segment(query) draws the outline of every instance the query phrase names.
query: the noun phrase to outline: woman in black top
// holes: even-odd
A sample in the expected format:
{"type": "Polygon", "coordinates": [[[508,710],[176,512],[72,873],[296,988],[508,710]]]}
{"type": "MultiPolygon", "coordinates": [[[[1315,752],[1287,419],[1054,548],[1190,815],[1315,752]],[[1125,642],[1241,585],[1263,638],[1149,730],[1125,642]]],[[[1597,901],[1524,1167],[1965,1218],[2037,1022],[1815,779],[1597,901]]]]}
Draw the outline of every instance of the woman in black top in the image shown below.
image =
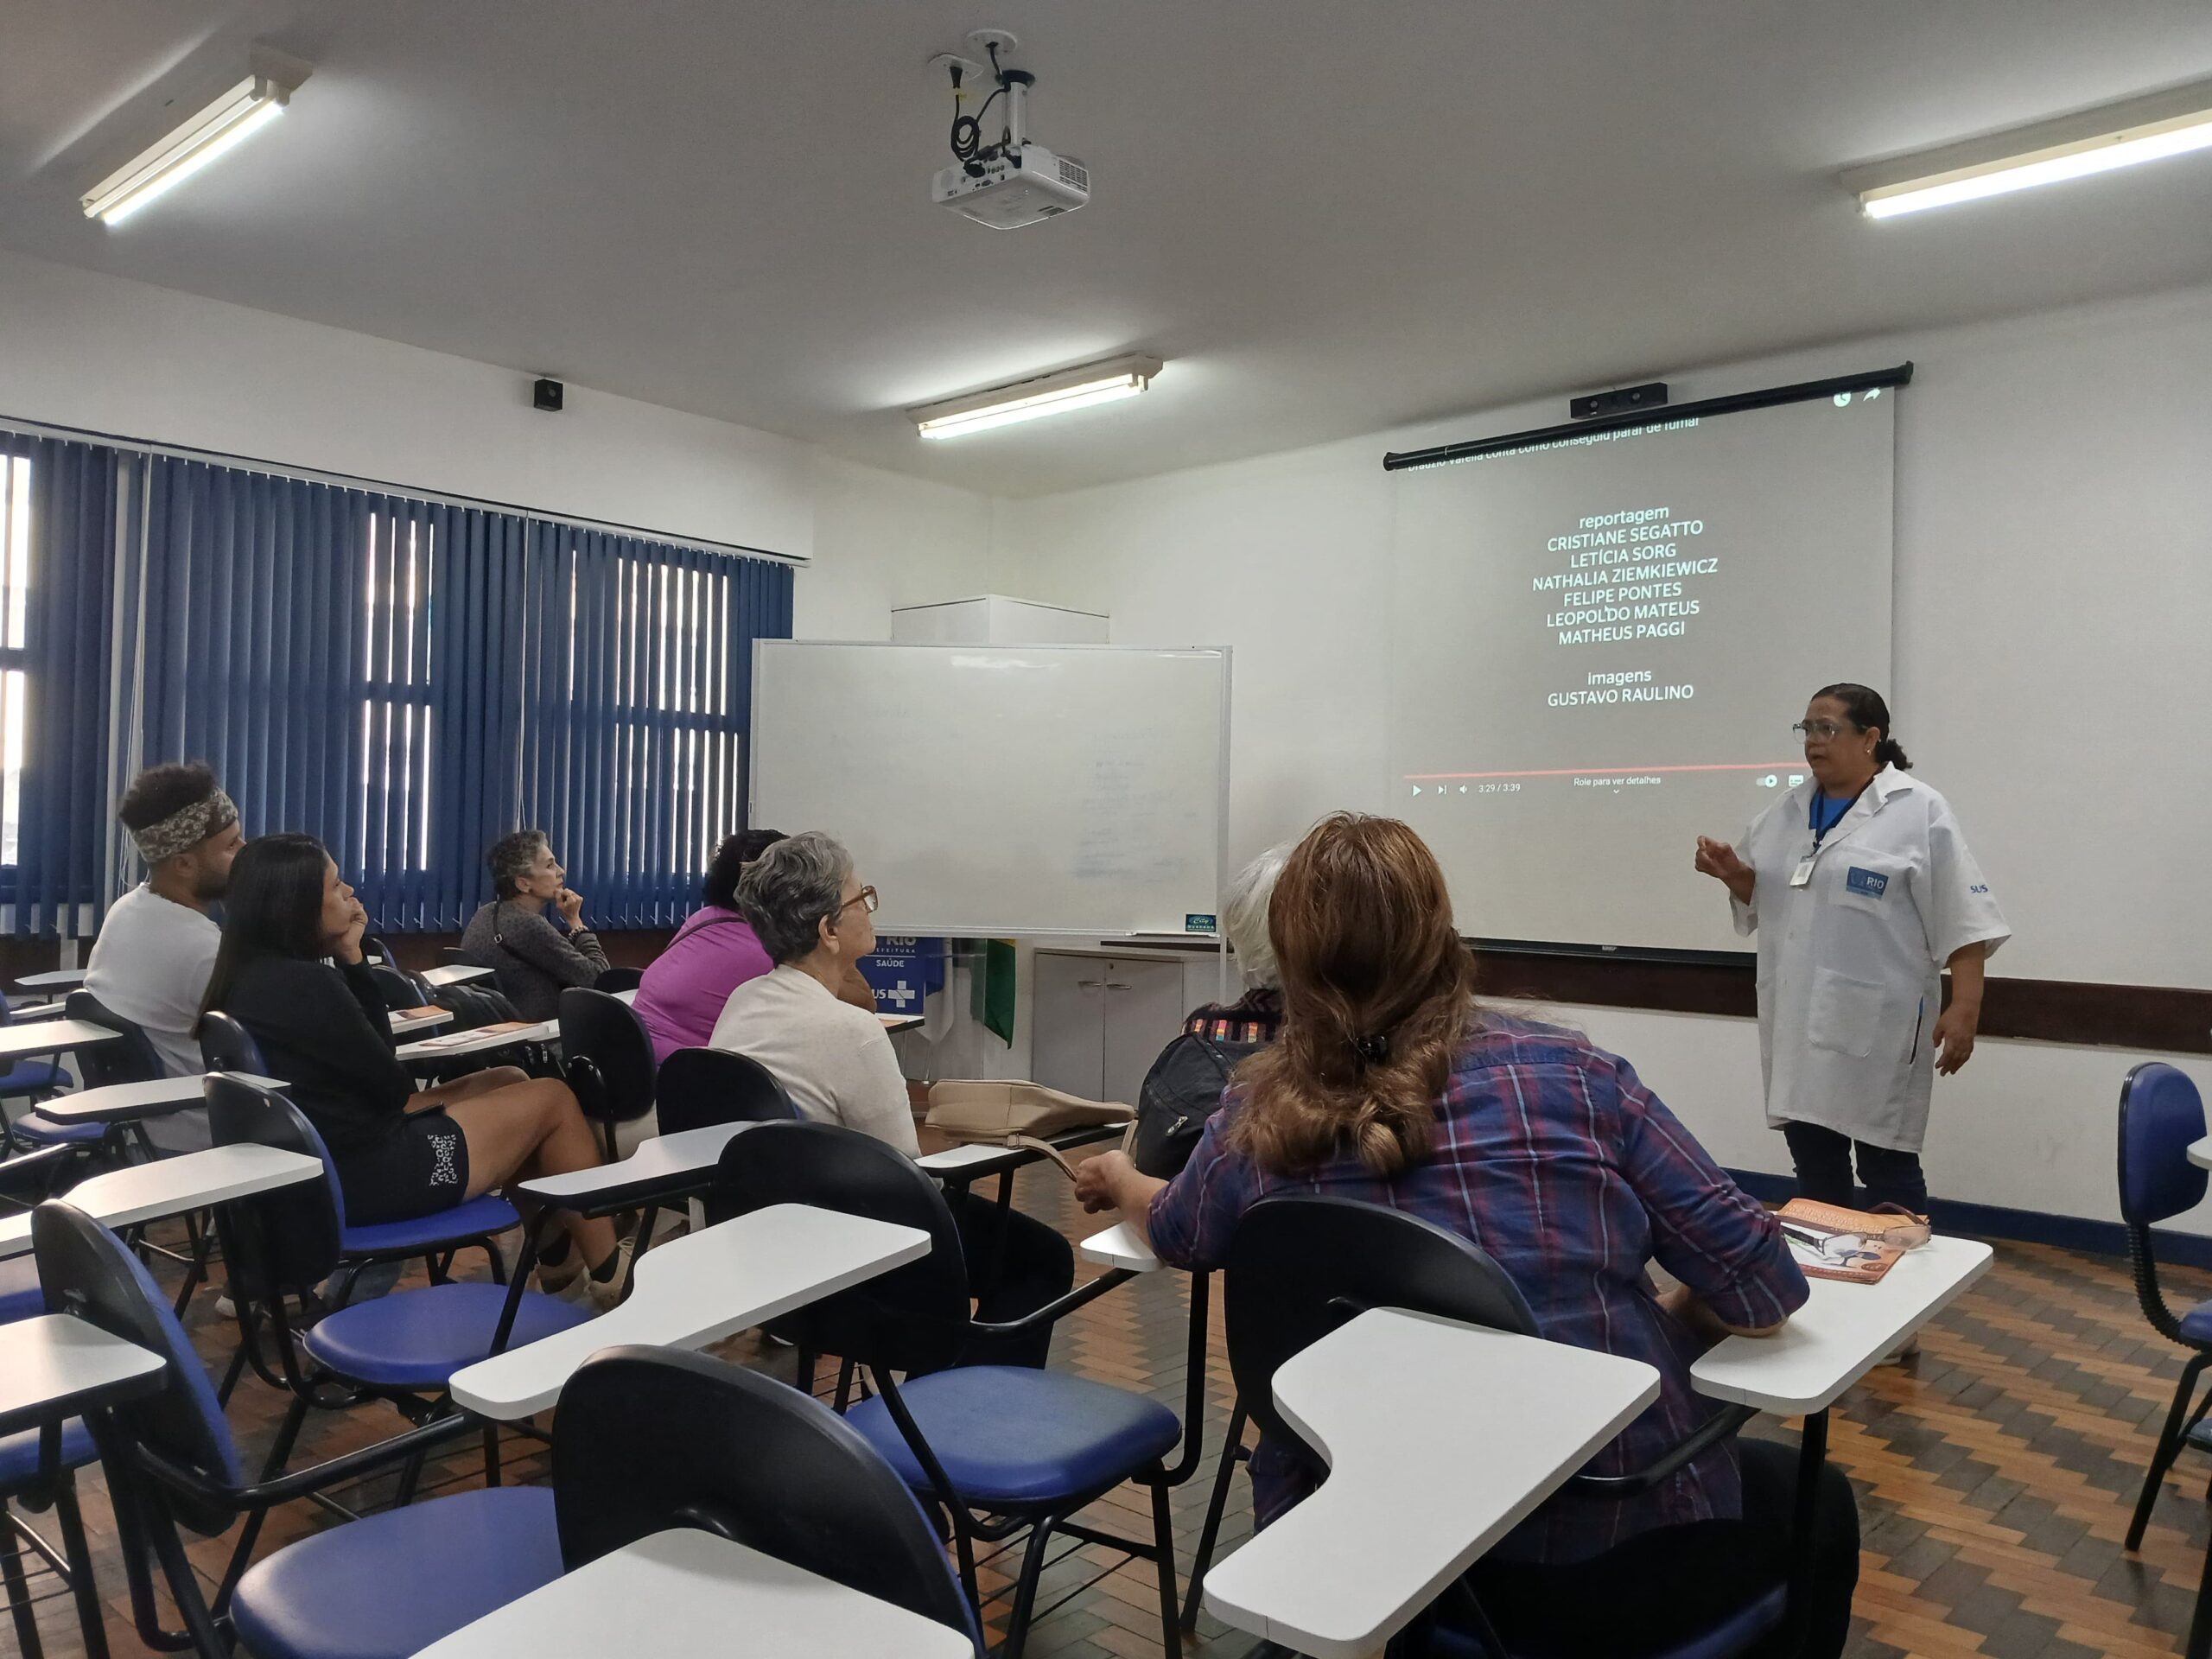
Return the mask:
{"type": "MultiPolygon", "coordinates": [[[[569,1089],[556,1080],[532,1079],[512,1066],[481,1071],[419,1093],[396,1055],[384,1000],[362,957],[366,915],[319,841],[302,834],[259,837],[237,855],[206,1007],[235,1017],[256,1040],[267,1066],[321,1135],[335,1164],[350,1223],[370,1225],[429,1214],[515,1180],[590,1167],[600,1162],[596,1144],[569,1089]]],[[[594,1300],[613,1300],[626,1275],[611,1222],[563,1216],[569,1239],[540,1264],[541,1282],[557,1290],[590,1266],[594,1300]]]]}

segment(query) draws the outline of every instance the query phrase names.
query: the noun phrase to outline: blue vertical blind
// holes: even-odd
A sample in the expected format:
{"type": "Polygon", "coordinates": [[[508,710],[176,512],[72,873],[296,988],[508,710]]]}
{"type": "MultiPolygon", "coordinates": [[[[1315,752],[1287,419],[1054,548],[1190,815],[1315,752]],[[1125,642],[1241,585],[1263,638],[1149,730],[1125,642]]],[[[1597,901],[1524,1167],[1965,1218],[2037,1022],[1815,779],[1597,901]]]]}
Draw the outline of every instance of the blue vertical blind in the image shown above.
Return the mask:
{"type": "MultiPolygon", "coordinates": [[[[113,797],[140,765],[205,759],[238,801],[247,833],[306,830],[327,844],[381,931],[457,930],[490,890],[481,856],[491,840],[526,823],[552,832],[597,926],[663,925],[682,916],[713,841],[740,823],[752,639],[790,632],[791,570],[776,563],[562,525],[516,515],[209,464],[1,435],[0,469],[25,456],[32,481],[28,627],[15,630],[14,543],[0,539],[0,739],[23,707],[22,855],[15,865],[14,932],[67,899],[102,908],[132,867],[101,879],[113,797]]],[[[0,832],[19,822],[0,801],[0,832]]]]}
{"type": "Polygon", "coordinates": [[[790,635],[792,579],[788,567],[573,526],[533,524],[522,649],[523,728],[533,736],[524,750],[519,780],[521,820],[546,831],[601,926],[665,925],[688,912],[713,846],[743,822],[753,641],[790,635]]]}
{"type": "Polygon", "coordinates": [[[8,902],[9,932],[22,935],[81,931],[90,908],[102,902],[102,871],[107,843],[105,788],[98,760],[110,747],[111,714],[109,641],[118,525],[118,462],[113,451],[80,443],[0,432],[0,888],[8,902]]]}

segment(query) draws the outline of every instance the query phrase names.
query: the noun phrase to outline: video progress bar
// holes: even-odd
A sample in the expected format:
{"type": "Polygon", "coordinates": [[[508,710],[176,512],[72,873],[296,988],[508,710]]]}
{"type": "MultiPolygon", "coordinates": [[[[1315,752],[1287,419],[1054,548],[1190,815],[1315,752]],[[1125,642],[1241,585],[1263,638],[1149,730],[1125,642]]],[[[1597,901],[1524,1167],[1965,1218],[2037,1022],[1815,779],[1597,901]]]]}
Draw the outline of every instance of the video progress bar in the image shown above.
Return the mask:
{"type": "Polygon", "coordinates": [[[1402,774],[1402,780],[1409,782],[1474,780],[1565,776],[1607,775],[1626,773],[1701,772],[1738,771],[1751,772],[1803,769],[1804,760],[1801,757],[1786,762],[1738,763],[1667,766],[1620,766],[1532,770],[1402,774]]]}

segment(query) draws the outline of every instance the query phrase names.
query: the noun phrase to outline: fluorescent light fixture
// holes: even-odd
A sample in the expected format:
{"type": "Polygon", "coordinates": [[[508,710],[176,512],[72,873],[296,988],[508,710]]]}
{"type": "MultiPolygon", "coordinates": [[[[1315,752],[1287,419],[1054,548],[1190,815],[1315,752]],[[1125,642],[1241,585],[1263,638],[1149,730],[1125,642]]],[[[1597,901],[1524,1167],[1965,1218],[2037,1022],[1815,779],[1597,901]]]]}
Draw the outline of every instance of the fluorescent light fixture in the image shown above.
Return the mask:
{"type": "Polygon", "coordinates": [[[1847,173],[1843,183],[1858,195],[1866,216],[1882,219],[2212,148],[2212,81],[2204,81],[1847,173]]]}
{"type": "Polygon", "coordinates": [[[281,113],[297,80],[289,84],[258,72],[236,86],[111,176],[81,200],[86,214],[115,226],[262,129],[281,113]]]}
{"type": "Polygon", "coordinates": [[[1146,391],[1163,365],[1160,359],[1130,354],[906,410],[923,439],[944,439],[1125,398],[1146,391]]]}

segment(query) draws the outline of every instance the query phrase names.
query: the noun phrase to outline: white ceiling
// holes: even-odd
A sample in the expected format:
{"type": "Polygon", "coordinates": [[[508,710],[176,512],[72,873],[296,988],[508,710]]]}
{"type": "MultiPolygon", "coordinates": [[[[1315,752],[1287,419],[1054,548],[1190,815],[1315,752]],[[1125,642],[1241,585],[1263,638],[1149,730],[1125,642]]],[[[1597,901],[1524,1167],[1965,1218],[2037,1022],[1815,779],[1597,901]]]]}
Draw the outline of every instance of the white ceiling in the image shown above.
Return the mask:
{"type": "Polygon", "coordinates": [[[1007,494],[1033,494],[1327,440],[1529,397],[1608,385],[1796,346],[2212,280],[2212,154],[1884,226],[1859,219],[1837,169],[2212,73],[2212,6],[2201,0],[10,0],[0,25],[0,245],[782,432],[882,467],[1007,494]],[[1096,197],[1075,216],[1014,232],[993,232],[928,205],[950,106],[923,61],[986,22],[1021,34],[1037,138],[1090,164],[1096,197]],[[317,66],[283,121],[120,231],[86,222],[76,198],[242,69],[257,38],[317,66]],[[1150,396],[1081,415],[936,445],[917,441],[900,406],[1137,348],[1171,360],[1150,396]]]}

